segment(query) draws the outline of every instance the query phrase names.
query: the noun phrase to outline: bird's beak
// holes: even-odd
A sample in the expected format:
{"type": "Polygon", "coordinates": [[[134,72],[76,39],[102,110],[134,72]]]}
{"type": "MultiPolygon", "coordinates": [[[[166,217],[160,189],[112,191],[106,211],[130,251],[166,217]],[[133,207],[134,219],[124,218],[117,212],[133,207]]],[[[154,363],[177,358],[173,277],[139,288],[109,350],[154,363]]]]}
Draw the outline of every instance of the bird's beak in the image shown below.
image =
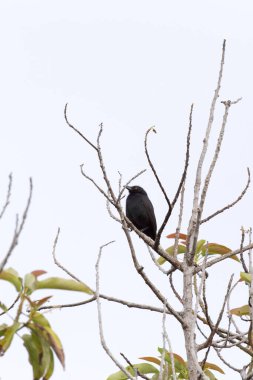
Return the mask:
{"type": "Polygon", "coordinates": [[[126,188],[129,192],[133,189],[132,188],[131,186],[126,186],[126,188]]]}

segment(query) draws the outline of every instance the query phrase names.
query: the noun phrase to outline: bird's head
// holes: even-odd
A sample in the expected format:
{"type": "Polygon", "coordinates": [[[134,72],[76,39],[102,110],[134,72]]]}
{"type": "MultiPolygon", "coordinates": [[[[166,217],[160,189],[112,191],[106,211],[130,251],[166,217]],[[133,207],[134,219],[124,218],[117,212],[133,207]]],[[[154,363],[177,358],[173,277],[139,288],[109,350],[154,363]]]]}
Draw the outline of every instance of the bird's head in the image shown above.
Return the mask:
{"type": "Polygon", "coordinates": [[[130,194],[138,193],[140,194],[147,195],[147,194],[143,188],[139,186],[126,186],[126,187],[128,190],[130,194]]]}

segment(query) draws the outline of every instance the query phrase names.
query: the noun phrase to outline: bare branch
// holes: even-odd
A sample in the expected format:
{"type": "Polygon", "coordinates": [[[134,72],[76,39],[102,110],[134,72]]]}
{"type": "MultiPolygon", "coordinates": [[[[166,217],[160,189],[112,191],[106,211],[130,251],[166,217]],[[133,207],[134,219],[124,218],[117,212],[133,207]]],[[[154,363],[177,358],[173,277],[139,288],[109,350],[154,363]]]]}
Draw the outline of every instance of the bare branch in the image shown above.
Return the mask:
{"type": "Polygon", "coordinates": [[[10,202],[11,193],[12,185],[13,178],[12,177],[12,173],[10,173],[9,176],[9,180],[7,192],[6,199],[2,209],[0,213],[0,219],[2,218],[10,202]]]}
{"type": "MultiPolygon", "coordinates": [[[[245,251],[247,251],[252,248],[253,248],[253,243],[251,243],[246,246],[230,252],[214,259],[207,262],[206,267],[207,268],[212,266],[217,263],[222,261],[235,255],[237,255],[245,251]]],[[[198,273],[201,269],[202,268],[198,267],[195,269],[195,273],[198,273]]]]}
{"type": "Polygon", "coordinates": [[[108,201],[114,205],[114,203],[111,199],[102,188],[98,185],[97,184],[93,179],[94,178],[89,177],[84,171],[83,168],[84,164],[81,164],[80,167],[82,175],[88,180],[94,184],[94,185],[99,191],[107,200],[108,201]]]}
{"type": "Polygon", "coordinates": [[[146,156],[148,160],[148,162],[153,173],[163,194],[169,207],[169,209],[171,209],[171,205],[170,201],[162,184],[158,176],[150,157],[147,146],[147,140],[148,136],[151,131],[155,133],[157,133],[155,127],[153,126],[148,129],[145,135],[144,143],[145,151],[146,156]]]}
{"type": "Polygon", "coordinates": [[[56,248],[57,245],[60,232],[60,228],[58,228],[56,236],[54,241],[52,253],[54,261],[55,264],[71,277],[78,282],[82,283],[82,281],[73,274],[60,263],[57,259],[55,254],[56,248]]]}
{"type": "Polygon", "coordinates": [[[225,105],[225,109],[223,117],[222,125],[217,142],[215,152],[211,163],[206,177],[201,196],[200,205],[199,204],[200,213],[200,217],[203,210],[208,188],[211,178],[214,169],[218,159],[223,139],[228,116],[229,112],[229,107],[230,109],[231,104],[235,104],[241,99],[238,99],[238,100],[234,102],[228,101],[221,102],[225,105]]]}
{"type": "MultiPolygon", "coordinates": [[[[143,310],[146,310],[154,312],[163,313],[163,309],[154,306],[138,303],[128,301],[110,296],[104,295],[105,294],[100,294],[100,298],[104,299],[108,301],[118,303],[129,308],[135,308],[143,310]]],[[[41,307],[37,310],[46,310],[55,309],[68,308],[81,306],[92,302],[96,300],[96,296],[94,296],[87,300],[75,303],[65,304],[56,305],[44,306],[41,307]]],[[[166,313],[168,314],[172,314],[167,310],[166,313]]]]}
{"type": "Polygon", "coordinates": [[[173,279],[173,273],[170,273],[169,275],[169,279],[171,287],[172,290],[174,294],[181,304],[183,304],[182,298],[177,291],[174,286],[173,279]]]}
{"type": "Polygon", "coordinates": [[[178,224],[176,229],[176,233],[174,246],[173,257],[176,257],[178,253],[179,236],[181,228],[182,218],[183,214],[184,198],[185,185],[184,183],[181,189],[181,190],[180,209],[178,219],[178,224]]]}
{"type": "Polygon", "coordinates": [[[165,302],[168,311],[175,316],[176,319],[182,324],[183,324],[183,320],[180,314],[172,308],[172,307],[166,300],[159,290],[152,282],[149,278],[144,271],[144,268],[140,265],[136,256],[134,247],[131,239],[130,234],[127,228],[125,220],[123,220],[123,230],[125,233],[127,239],[131,254],[134,265],[136,270],[140,275],[148,286],[156,296],[164,305],[165,302]]]}
{"type": "Polygon", "coordinates": [[[103,130],[103,123],[101,123],[100,126],[100,128],[97,139],[97,150],[100,167],[102,172],[103,176],[105,182],[109,193],[114,203],[115,205],[117,201],[117,199],[113,191],[109,178],[108,178],[104,163],[102,153],[100,144],[100,140],[103,130]]]}
{"type": "Polygon", "coordinates": [[[102,253],[102,249],[112,243],[114,242],[112,241],[108,243],[101,246],[99,251],[98,258],[96,264],[96,292],[97,310],[98,312],[99,330],[101,344],[103,348],[107,354],[121,371],[126,375],[128,379],[134,380],[134,378],[121,364],[113,355],[109,349],[105,340],[103,330],[102,320],[101,307],[100,296],[99,275],[99,266],[102,253]]]}
{"type": "MultiPolygon", "coordinates": [[[[247,273],[249,272],[244,260],[243,254],[244,253],[240,252],[240,260],[242,264],[242,266],[245,272],[247,273]]],[[[242,250],[244,242],[245,236],[245,231],[243,227],[241,227],[241,240],[240,249],[242,250]]]]}
{"type": "Polygon", "coordinates": [[[154,250],[155,249],[159,246],[160,239],[163,231],[169,219],[173,209],[177,201],[179,195],[186,179],[187,171],[189,163],[190,140],[191,137],[192,123],[193,103],[191,106],[189,120],[189,124],[187,137],[186,148],[186,153],[185,164],[182,176],[176,193],[172,202],[169,207],[168,211],[160,228],[157,233],[157,237],[156,235],[154,250]]]}
{"type": "Polygon", "coordinates": [[[97,147],[86,138],[82,133],[69,122],[67,115],[67,111],[68,103],[66,103],[64,110],[64,114],[65,120],[68,126],[71,128],[88,143],[91,147],[97,151],[97,147]]]}
{"type": "Polygon", "coordinates": [[[202,224],[208,221],[214,217],[215,217],[221,213],[222,213],[235,205],[241,200],[247,191],[249,187],[251,179],[250,176],[250,172],[249,168],[247,168],[248,178],[247,183],[245,187],[241,193],[236,200],[217,211],[206,218],[201,220],[200,223],[201,224],[202,224]]]}
{"type": "Polygon", "coordinates": [[[188,237],[189,235],[188,244],[188,253],[186,258],[188,263],[192,264],[196,245],[199,228],[198,220],[200,219],[199,210],[199,200],[201,181],[203,164],[206,156],[208,146],[209,138],[213,123],[215,107],[218,99],[220,90],[224,64],[225,56],[226,41],[224,39],[222,49],[222,54],[219,73],[218,78],[217,86],[215,90],[213,99],[211,104],[209,118],[203,143],[202,151],[201,152],[198,163],[194,188],[194,194],[193,201],[192,216],[189,223],[188,230],[188,237]]]}
{"type": "Polygon", "coordinates": [[[145,169],[143,170],[142,170],[135,175],[129,180],[127,182],[123,187],[119,193],[117,200],[117,203],[119,203],[121,199],[123,193],[125,189],[130,183],[141,175],[146,172],[146,169],[145,169]]]}
{"type": "Polygon", "coordinates": [[[124,358],[127,363],[134,371],[135,373],[136,371],[136,375],[144,379],[149,380],[150,380],[147,376],[143,375],[138,369],[139,368],[134,367],[134,366],[129,360],[123,353],[120,353],[120,355],[124,358]]]}
{"type": "Polygon", "coordinates": [[[207,347],[207,351],[206,352],[205,357],[201,364],[203,369],[206,362],[212,343],[213,338],[216,333],[222,318],[227,300],[229,295],[233,278],[233,274],[230,278],[227,289],[226,295],[225,295],[223,304],[218,317],[217,321],[208,338],[205,344],[200,346],[202,350],[205,347],[207,347]]]}
{"type": "Polygon", "coordinates": [[[10,246],[5,256],[0,265],[0,273],[3,270],[7,262],[14,250],[18,243],[20,235],[24,227],[27,217],[29,209],[31,203],[33,187],[32,179],[30,177],[29,182],[29,194],[26,206],[24,211],[22,217],[20,225],[19,226],[18,215],[16,217],[16,223],[13,238],[10,246]]]}

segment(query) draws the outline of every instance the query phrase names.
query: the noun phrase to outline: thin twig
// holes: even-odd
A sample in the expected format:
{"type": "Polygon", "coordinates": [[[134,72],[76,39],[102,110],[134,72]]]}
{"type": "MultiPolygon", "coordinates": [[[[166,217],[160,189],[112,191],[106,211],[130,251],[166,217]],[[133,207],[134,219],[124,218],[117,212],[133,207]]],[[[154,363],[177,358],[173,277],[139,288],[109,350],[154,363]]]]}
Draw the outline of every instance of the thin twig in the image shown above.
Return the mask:
{"type": "Polygon", "coordinates": [[[139,368],[134,367],[134,366],[126,356],[122,353],[120,353],[120,354],[131,368],[134,370],[132,371],[135,371],[137,375],[138,376],[146,380],[150,380],[147,376],[143,375],[138,369],[139,368]]]}
{"type": "Polygon", "coordinates": [[[150,167],[155,177],[162,192],[165,198],[168,205],[169,209],[171,209],[171,203],[163,186],[158,176],[150,157],[147,146],[147,140],[148,136],[151,131],[155,133],[157,133],[155,128],[156,127],[152,126],[147,131],[145,135],[144,143],[145,153],[150,167]]]}
{"type": "Polygon", "coordinates": [[[88,180],[94,184],[94,185],[98,190],[107,200],[109,202],[114,205],[114,203],[111,199],[101,187],[96,183],[94,179],[90,177],[85,173],[83,168],[84,166],[84,164],[81,164],[80,167],[82,175],[88,180]]]}
{"type": "MultiPolygon", "coordinates": [[[[240,252],[240,260],[242,264],[242,266],[245,272],[248,273],[249,271],[246,265],[244,259],[243,254],[244,253],[240,252]]],[[[245,235],[245,231],[242,225],[241,230],[241,242],[240,247],[241,251],[244,244],[245,235]]]]}
{"type": "Polygon", "coordinates": [[[169,275],[169,279],[171,287],[172,290],[174,294],[181,304],[183,304],[182,298],[177,291],[174,286],[173,279],[173,273],[170,273],[169,275]]]}
{"type": "Polygon", "coordinates": [[[30,178],[29,181],[29,194],[26,206],[24,211],[22,217],[20,225],[19,224],[18,214],[16,218],[15,228],[12,241],[7,253],[2,261],[0,265],[0,271],[1,273],[7,263],[8,260],[13,252],[19,241],[19,238],[24,227],[27,217],[29,209],[31,203],[33,187],[32,178],[30,178]]]}
{"type": "Polygon", "coordinates": [[[247,183],[245,187],[241,193],[236,200],[231,203],[227,205],[221,209],[215,212],[206,218],[201,220],[200,223],[201,224],[208,222],[211,219],[215,217],[221,213],[222,213],[235,205],[241,200],[246,193],[249,187],[251,179],[250,175],[250,171],[248,167],[247,169],[248,177],[247,183]]]}
{"type": "Polygon", "coordinates": [[[98,315],[99,329],[100,338],[101,344],[103,348],[107,354],[121,371],[126,375],[128,379],[134,380],[134,378],[130,373],[130,372],[125,369],[121,364],[113,355],[109,349],[105,340],[103,331],[102,316],[101,309],[100,294],[99,273],[99,266],[101,258],[103,248],[107,246],[112,243],[114,241],[110,241],[100,247],[98,257],[96,264],[96,298],[98,315]]]}
{"type": "Polygon", "coordinates": [[[163,304],[166,303],[167,310],[172,314],[173,314],[178,321],[182,324],[183,324],[183,320],[180,314],[167,302],[162,294],[159,290],[152,282],[149,278],[144,271],[144,268],[140,265],[136,256],[135,250],[131,239],[129,231],[126,224],[125,220],[123,218],[123,230],[125,233],[127,239],[131,254],[134,265],[136,270],[143,279],[144,281],[156,296],[163,304]]]}
{"type": "Polygon", "coordinates": [[[176,230],[175,240],[174,244],[173,257],[176,257],[178,253],[179,236],[181,228],[183,212],[184,202],[185,181],[182,186],[181,191],[180,207],[178,219],[178,224],[176,230]]]}
{"type": "Polygon", "coordinates": [[[224,39],[222,49],[222,54],[217,84],[212,101],[210,109],[208,124],[206,130],[205,137],[204,137],[202,150],[200,155],[197,167],[194,191],[192,213],[188,228],[188,237],[186,261],[191,265],[192,265],[194,259],[194,255],[199,229],[199,225],[198,220],[200,220],[199,209],[199,203],[200,189],[202,177],[202,169],[204,161],[206,156],[210,134],[212,127],[214,118],[214,114],[217,101],[218,100],[222,77],[225,57],[226,41],[224,39]]]}
{"type": "Polygon", "coordinates": [[[10,173],[9,176],[9,180],[7,192],[6,199],[2,209],[0,213],[0,219],[2,218],[10,202],[11,192],[13,179],[12,177],[12,173],[10,173]]]}
{"type": "Polygon", "coordinates": [[[5,314],[13,308],[20,298],[20,293],[19,293],[12,304],[5,310],[1,313],[0,312],[0,316],[4,315],[5,314]]]}
{"type": "Polygon", "coordinates": [[[64,110],[64,114],[65,120],[68,126],[71,128],[88,143],[91,147],[97,151],[97,147],[86,138],[82,133],[69,122],[67,115],[67,111],[68,103],[66,103],[64,110]]]}
{"type": "MultiPolygon", "coordinates": [[[[253,248],[253,243],[249,244],[248,245],[238,249],[225,254],[221,256],[207,262],[206,267],[207,268],[212,266],[217,263],[225,260],[226,259],[239,254],[253,248]]],[[[199,273],[197,272],[201,271],[201,267],[196,267],[194,271],[194,273],[199,273]]]]}
{"type": "Polygon", "coordinates": [[[147,171],[146,170],[145,168],[144,170],[142,170],[133,176],[133,177],[129,179],[125,185],[124,185],[119,193],[117,200],[117,203],[119,203],[122,197],[122,195],[127,186],[134,180],[147,171]]]}
{"type": "MultiPolygon", "coordinates": [[[[108,301],[118,303],[129,308],[135,308],[143,310],[146,310],[154,312],[163,313],[163,309],[158,307],[153,306],[139,303],[132,302],[106,295],[102,294],[100,294],[100,298],[104,299],[108,301]]],[[[56,305],[44,306],[41,307],[37,310],[43,310],[58,309],[74,307],[85,305],[94,301],[97,298],[94,296],[87,300],[75,303],[65,304],[56,305]]],[[[168,314],[172,314],[167,310],[166,313],[168,314]]]]}
{"type": "Polygon", "coordinates": [[[112,203],[115,205],[117,203],[117,199],[112,188],[109,178],[108,178],[105,166],[103,159],[102,152],[100,144],[100,140],[103,130],[103,123],[101,123],[100,126],[99,132],[97,138],[97,152],[100,166],[103,176],[104,180],[111,198],[112,200],[111,204],[112,203]]]}
{"type": "Polygon", "coordinates": [[[169,219],[173,209],[176,203],[182,188],[184,184],[186,179],[187,171],[189,165],[190,149],[190,143],[192,127],[192,123],[193,103],[191,106],[189,120],[189,124],[187,137],[186,146],[186,153],[184,169],[182,175],[179,185],[173,200],[170,205],[167,214],[166,214],[163,222],[157,233],[157,235],[155,241],[155,246],[154,244],[155,250],[159,245],[160,239],[163,231],[169,219]]]}
{"type": "Polygon", "coordinates": [[[157,261],[157,260],[154,255],[151,248],[147,245],[147,248],[152,260],[157,268],[164,274],[167,275],[167,270],[163,269],[164,268],[160,265],[159,264],[157,261]]]}

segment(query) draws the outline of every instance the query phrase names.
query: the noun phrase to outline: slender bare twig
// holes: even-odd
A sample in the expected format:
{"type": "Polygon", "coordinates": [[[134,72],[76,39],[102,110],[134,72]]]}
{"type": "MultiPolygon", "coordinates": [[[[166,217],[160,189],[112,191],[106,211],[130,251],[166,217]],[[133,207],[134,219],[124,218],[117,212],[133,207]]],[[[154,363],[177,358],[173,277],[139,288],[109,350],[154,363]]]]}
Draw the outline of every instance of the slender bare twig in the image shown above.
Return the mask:
{"type": "Polygon", "coordinates": [[[2,271],[7,263],[7,262],[14,250],[18,243],[20,235],[21,234],[25,224],[27,217],[29,209],[31,203],[33,187],[32,179],[30,177],[29,182],[29,194],[26,206],[22,216],[21,223],[19,224],[18,214],[16,217],[15,229],[14,232],[11,244],[5,256],[0,265],[0,272],[2,272],[2,271]]]}
{"type": "Polygon", "coordinates": [[[68,103],[66,103],[64,110],[64,114],[65,120],[68,126],[71,128],[88,143],[91,147],[97,151],[97,147],[86,138],[82,133],[69,122],[67,115],[67,111],[68,103]]]}
{"type": "Polygon", "coordinates": [[[162,294],[159,290],[152,282],[149,278],[144,271],[144,268],[140,265],[136,256],[135,250],[131,239],[129,231],[126,224],[125,220],[124,219],[122,220],[123,226],[123,230],[125,233],[127,239],[131,254],[134,265],[136,270],[140,275],[148,286],[156,296],[163,304],[166,303],[167,310],[172,314],[173,314],[178,321],[182,324],[183,324],[183,320],[180,314],[168,303],[162,294]]]}
{"type": "MultiPolygon", "coordinates": [[[[252,253],[252,249],[250,249],[248,254],[249,256],[249,272],[251,276],[251,279],[249,289],[249,299],[250,321],[250,325],[248,335],[249,339],[249,343],[252,349],[253,345],[252,337],[253,329],[252,330],[253,322],[253,264],[252,253]]],[[[252,238],[252,230],[250,227],[249,232],[249,244],[251,244],[252,238]]]]}
{"type": "Polygon", "coordinates": [[[174,294],[181,304],[183,304],[182,298],[177,291],[174,285],[173,280],[173,273],[170,273],[169,275],[169,279],[171,287],[172,290],[174,294]]]}
{"type": "Polygon", "coordinates": [[[183,183],[181,191],[180,207],[178,219],[178,224],[176,229],[176,233],[174,245],[173,257],[176,257],[178,253],[179,236],[181,228],[183,212],[184,202],[184,201],[185,183],[183,183]]]}
{"type": "MultiPolygon", "coordinates": [[[[249,244],[248,245],[238,249],[225,254],[207,262],[206,267],[207,268],[212,266],[217,263],[222,261],[235,255],[237,255],[243,252],[248,251],[248,250],[253,248],[253,243],[249,244]]],[[[194,271],[194,273],[199,273],[197,272],[201,271],[201,267],[196,267],[194,271]]]]}
{"type": "Polygon", "coordinates": [[[136,375],[146,380],[150,380],[147,376],[143,375],[138,369],[139,368],[134,367],[134,366],[126,356],[122,353],[120,353],[120,354],[131,368],[132,368],[135,373],[136,371],[136,375]]]}
{"type": "Polygon", "coordinates": [[[247,183],[245,187],[241,193],[236,200],[231,203],[227,205],[221,209],[215,212],[209,216],[205,218],[200,221],[200,224],[207,222],[221,213],[222,213],[235,205],[241,200],[246,193],[249,187],[251,179],[250,175],[250,171],[248,167],[247,169],[248,177],[247,183]]]}
{"type": "Polygon", "coordinates": [[[223,71],[224,62],[225,58],[226,40],[223,40],[222,53],[217,85],[214,94],[210,109],[208,124],[206,130],[205,137],[204,137],[202,150],[200,155],[197,167],[194,189],[193,203],[192,214],[189,224],[188,229],[188,235],[187,252],[186,259],[188,263],[192,265],[194,257],[195,248],[197,240],[199,228],[198,220],[200,220],[199,209],[199,201],[202,172],[203,165],[206,155],[208,146],[209,138],[213,123],[216,104],[218,99],[220,90],[223,71]]]}
{"type": "Polygon", "coordinates": [[[113,219],[117,222],[121,224],[121,220],[114,215],[110,207],[110,203],[108,199],[106,201],[106,205],[108,213],[112,219],[113,219]]]}
{"type": "Polygon", "coordinates": [[[102,195],[106,198],[108,202],[112,203],[114,206],[114,202],[112,200],[100,186],[96,183],[94,179],[90,177],[85,173],[83,168],[84,164],[81,164],[80,167],[82,175],[88,180],[94,184],[94,185],[102,195]]]}
{"type": "Polygon", "coordinates": [[[219,349],[214,348],[217,354],[220,359],[226,366],[235,371],[239,373],[241,372],[241,370],[233,366],[224,359],[221,354],[219,349]]]}
{"type": "Polygon", "coordinates": [[[123,193],[126,188],[126,186],[127,186],[134,180],[147,171],[146,170],[145,168],[144,170],[142,170],[136,174],[131,178],[129,179],[125,185],[124,185],[119,193],[117,200],[117,202],[118,204],[121,199],[123,193]]]}
{"type": "MultiPolygon", "coordinates": [[[[213,339],[216,333],[222,318],[227,300],[228,299],[232,283],[233,278],[233,274],[230,278],[227,289],[226,295],[225,295],[223,304],[218,317],[217,321],[208,338],[205,344],[206,344],[207,350],[205,354],[204,360],[201,363],[203,369],[207,359],[207,358],[211,348],[213,339]]],[[[203,346],[202,347],[203,349],[203,346]]]]}
{"type": "Polygon", "coordinates": [[[169,209],[171,209],[171,203],[163,186],[158,176],[150,157],[147,147],[147,140],[148,136],[151,131],[155,133],[157,133],[155,128],[156,127],[152,126],[147,131],[145,135],[144,143],[145,153],[150,167],[155,177],[162,192],[165,198],[168,205],[169,209]]]}
{"type": "Polygon", "coordinates": [[[9,180],[8,187],[7,191],[6,198],[5,202],[0,213],[0,219],[2,218],[10,202],[11,192],[13,179],[12,177],[12,173],[10,173],[9,176],[9,180]]]}
{"type": "MultiPolygon", "coordinates": [[[[122,213],[121,213],[124,221],[130,228],[136,232],[138,236],[142,238],[145,243],[155,250],[154,246],[155,242],[149,237],[144,233],[136,228],[132,222],[122,213]]],[[[175,258],[167,253],[160,245],[156,250],[156,252],[177,269],[179,269],[181,272],[182,270],[182,266],[180,262],[175,258]]]]}
{"type": "Polygon", "coordinates": [[[114,204],[114,206],[117,202],[117,199],[112,188],[109,178],[107,175],[106,169],[105,166],[103,159],[100,143],[100,139],[103,131],[103,123],[101,123],[100,126],[100,128],[97,139],[97,150],[100,167],[102,172],[105,183],[106,183],[107,189],[114,204]]]}
{"type": "Polygon", "coordinates": [[[0,316],[4,315],[5,314],[13,308],[20,298],[20,293],[19,293],[11,305],[5,310],[1,313],[0,312],[0,316]]]}
{"type": "Polygon", "coordinates": [[[55,264],[71,277],[75,280],[81,283],[83,282],[73,274],[60,263],[57,259],[55,254],[56,248],[57,245],[60,232],[60,228],[58,228],[56,236],[54,242],[53,247],[52,254],[54,261],[55,264]]]}
{"type": "Polygon", "coordinates": [[[170,205],[167,213],[166,214],[163,222],[157,233],[157,235],[155,241],[154,249],[156,250],[159,245],[160,239],[163,231],[169,219],[173,209],[176,203],[186,179],[187,171],[189,165],[190,149],[190,143],[192,127],[192,123],[193,103],[191,106],[189,120],[189,124],[187,137],[186,146],[186,153],[184,169],[182,175],[179,185],[173,200],[170,205]]]}
{"type": "Polygon", "coordinates": [[[163,268],[157,261],[157,260],[154,255],[151,248],[147,245],[147,248],[152,260],[157,268],[164,274],[167,275],[167,270],[163,269],[163,268]]]}
{"type": "Polygon", "coordinates": [[[163,311],[162,328],[163,348],[161,357],[160,366],[159,375],[158,380],[162,380],[163,378],[164,370],[166,347],[166,339],[165,330],[166,312],[166,306],[164,303],[163,307],[163,311]]]}
{"type": "MultiPolygon", "coordinates": [[[[249,272],[244,260],[243,254],[244,253],[240,252],[240,260],[243,268],[246,273],[248,273],[249,272]]],[[[244,244],[245,235],[245,231],[242,225],[241,230],[241,242],[240,247],[241,251],[244,244]]]]}
{"type": "Polygon", "coordinates": [[[166,315],[165,308],[164,306],[163,321],[163,333],[166,341],[168,345],[170,358],[171,362],[171,364],[173,380],[177,380],[175,368],[175,365],[174,356],[171,343],[166,329],[166,315]]]}
{"type": "Polygon", "coordinates": [[[121,371],[126,375],[128,379],[134,380],[134,378],[130,373],[130,372],[125,369],[121,364],[113,355],[109,349],[105,340],[103,331],[102,316],[101,309],[100,294],[99,273],[99,266],[101,258],[103,248],[107,246],[112,243],[114,242],[112,241],[101,246],[99,250],[98,258],[96,264],[96,298],[98,315],[99,329],[100,338],[101,344],[103,348],[107,354],[121,371]]]}
{"type": "MultiPolygon", "coordinates": [[[[163,313],[163,309],[158,307],[153,306],[139,303],[132,302],[106,295],[102,294],[100,294],[100,298],[113,302],[118,303],[129,308],[134,308],[151,311],[161,313],[163,313]]],[[[57,309],[75,307],[81,306],[93,302],[97,298],[94,296],[89,299],[84,301],[83,301],[75,303],[65,304],[55,305],[43,306],[38,309],[39,310],[44,310],[57,309]]],[[[172,314],[167,310],[166,313],[168,314],[172,314]]]]}

